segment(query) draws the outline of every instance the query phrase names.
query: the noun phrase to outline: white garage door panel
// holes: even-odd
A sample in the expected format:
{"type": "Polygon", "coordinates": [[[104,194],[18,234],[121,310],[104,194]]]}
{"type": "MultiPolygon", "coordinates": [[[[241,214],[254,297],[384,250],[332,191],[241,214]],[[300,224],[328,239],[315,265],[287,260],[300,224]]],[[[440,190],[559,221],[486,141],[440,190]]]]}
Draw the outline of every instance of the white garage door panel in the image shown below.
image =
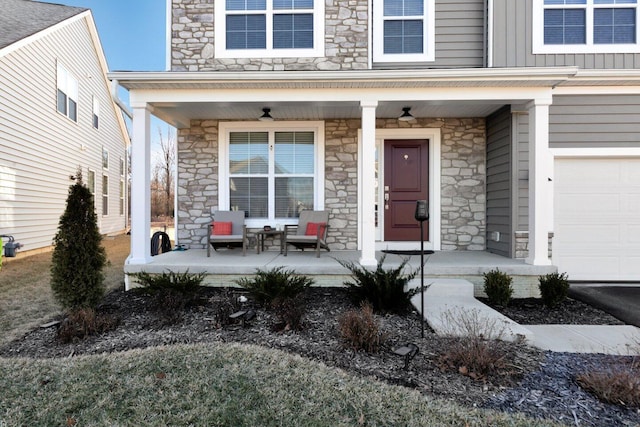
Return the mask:
{"type": "Polygon", "coordinates": [[[567,272],[572,280],[640,280],[640,158],[559,158],[555,160],[554,199],[554,222],[553,261],[561,272],[567,272]]]}

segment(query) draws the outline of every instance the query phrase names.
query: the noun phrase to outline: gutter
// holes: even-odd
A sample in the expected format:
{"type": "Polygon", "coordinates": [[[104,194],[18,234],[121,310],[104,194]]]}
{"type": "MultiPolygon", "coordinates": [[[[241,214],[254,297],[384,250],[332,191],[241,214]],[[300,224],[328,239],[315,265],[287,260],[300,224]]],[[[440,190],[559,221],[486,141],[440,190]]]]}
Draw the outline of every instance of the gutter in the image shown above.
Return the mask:
{"type": "Polygon", "coordinates": [[[111,94],[112,98],[115,103],[123,112],[125,114],[131,119],[133,119],[133,113],[125,103],[119,98],[118,93],[119,81],[115,79],[111,81],[111,94]]]}

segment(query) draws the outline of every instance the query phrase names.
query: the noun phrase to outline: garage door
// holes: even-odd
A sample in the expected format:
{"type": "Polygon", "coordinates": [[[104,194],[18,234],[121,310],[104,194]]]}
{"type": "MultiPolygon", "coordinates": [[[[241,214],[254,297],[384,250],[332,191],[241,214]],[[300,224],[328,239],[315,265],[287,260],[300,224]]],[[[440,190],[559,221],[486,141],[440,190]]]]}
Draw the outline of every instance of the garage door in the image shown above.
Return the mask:
{"type": "Polygon", "coordinates": [[[640,159],[565,158],[555,160],[554,197],[554,220],[553,263],[557,265],[560,272],[568,272],[570,280],[625,280],[640,281],[640,159]]]}

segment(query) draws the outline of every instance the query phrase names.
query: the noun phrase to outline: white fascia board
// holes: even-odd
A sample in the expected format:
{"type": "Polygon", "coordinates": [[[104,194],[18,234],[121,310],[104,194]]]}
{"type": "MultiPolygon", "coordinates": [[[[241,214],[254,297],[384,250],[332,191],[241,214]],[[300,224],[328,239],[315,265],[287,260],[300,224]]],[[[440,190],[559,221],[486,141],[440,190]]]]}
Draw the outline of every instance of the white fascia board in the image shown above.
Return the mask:
{"type": "Polygon", "coordinates": [[[237,89],[215,90],[171,89],[143,90],[130,90],[131,104],[138,103],[180,103],[191,102],[195,103],[228,102],[245,102],[249,103],[264,102],[272,102],[276,95],[278,102],[308,102],[312,100],[316,102],[328,101],[337,102],[359,102],[364,99],[374,99],[378,101],[464,101],[527,101],[533,99],[551,99],[551,88],[545,87],[509,87],[472,87],[434,88],[415,88],[393,89],[389,88],[373,89],[369,88],[351,89],[285,89],[281,88],[265,89],[237,89]]]}
{"type": "Polygon", "coordinates": [[[58,23],[22,39],[1,49],[0,50],[0,57],[2,57],[42,38],[47,36],[72,23],[79,20],[84,19],[91,13],[87,10],[58,23]]]}
{"type": "Polygon", "coordinates": [[[482,69],[484,68],[461,69],[381,70],[325,71],[275,71],[263,72],[257,71],[229,72],[113,72],[107,76],[111,79],[117,79],[126,87],[127,83],[143,83],[168,84],[191,83],[242,82],[252,81],[259,82],[275,81],[298,82],[310,85],[314,82],[329,82],[333,81],[356,82],[368,82],[373,83],[386,80],[408,80],[453,82],[476,81],[498,82],[503,81],[530,81],[556,79],[560,81],[566,80],[576,75],[578,67],[531,67],[482,69]]]}
{"type": "Polygon", "coordinates": [[[551,148],[550,151],[554,158],[607,158],[630,157],[640,157],[640,147],[596,147],[592,148],[584,147],[568,147],[566,148],[551,148]]]}
{"type": "Polygon", "coordinates": [[[638,86],[564,86],[559,86],[553,90],[553,96],[560,95],[636,95],[640,94],[640,81],[638,86]]]}

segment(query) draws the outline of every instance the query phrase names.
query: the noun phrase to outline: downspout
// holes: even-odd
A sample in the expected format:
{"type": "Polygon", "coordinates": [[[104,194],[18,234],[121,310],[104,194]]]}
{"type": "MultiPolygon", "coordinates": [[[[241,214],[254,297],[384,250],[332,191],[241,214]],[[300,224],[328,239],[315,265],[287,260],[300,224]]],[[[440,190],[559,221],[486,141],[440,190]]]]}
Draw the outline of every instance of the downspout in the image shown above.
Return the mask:
{"type": "Polygon", "coordinates": [[[486,0],[487,11],[486,18],[485,28],[487,36],[486,39],[486,46],[485,50],[486,56],[486,68],[493,68],[493,38],[494,16],[494,0],[486,0]]]}
{"type": "Polygon", "coordinates": [[[111,95],[114,102],[123,112],[126,115],[131,119],[133,119],[133,113],[129,108],[119,97],[117,92],[119,85],[118,80],[111,80],[111,95]]]}

